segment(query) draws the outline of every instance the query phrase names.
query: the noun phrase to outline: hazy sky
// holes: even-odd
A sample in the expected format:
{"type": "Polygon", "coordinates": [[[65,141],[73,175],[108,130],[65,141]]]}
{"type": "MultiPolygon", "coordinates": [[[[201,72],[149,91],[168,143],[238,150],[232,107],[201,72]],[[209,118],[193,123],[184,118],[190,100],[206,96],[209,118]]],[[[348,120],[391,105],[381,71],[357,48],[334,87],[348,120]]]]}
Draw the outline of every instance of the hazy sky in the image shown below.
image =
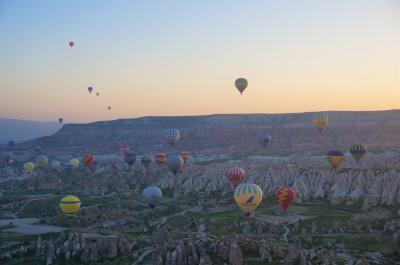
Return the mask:
{"type": "Polygon", "coordinates": [[[199,1],[143,0],[112,1],[86,0],[45,1],[39,0],[0,0],[0,116],[39,120],[55,120],[62,116],[67,123],[153,115],[186,115],[220,113],[275,113],[332,110],[370,110],[400,108],[400,0],[308,0],[274,1],[203,0],[199,1]],[[247,77],[250,86],[241,97],[234,87],[236,77],[247,77]],[[101,96],[89,95],[87,90],[88,85],[100,92],[101,96]],[[76,45],[71,49],[68,44],[72,39],[76,45]],[[112,111],[107,111],[107,106],[112,106],[112,111]]]}

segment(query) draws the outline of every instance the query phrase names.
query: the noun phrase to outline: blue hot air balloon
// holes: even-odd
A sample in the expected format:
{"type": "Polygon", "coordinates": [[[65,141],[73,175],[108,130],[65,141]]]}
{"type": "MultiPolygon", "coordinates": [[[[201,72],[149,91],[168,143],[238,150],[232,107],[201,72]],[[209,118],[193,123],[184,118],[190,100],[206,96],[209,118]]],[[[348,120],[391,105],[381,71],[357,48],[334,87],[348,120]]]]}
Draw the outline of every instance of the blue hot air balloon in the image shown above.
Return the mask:
{"type": "Polygon", "coordinates": [[[162,197],[162,191],[157,187],[150,186],[150,187],[145,188],[143,191],[143,196],[146,202],[148,203],[149,207],[153,209],[159,202],[159,201],[162,197]]]}

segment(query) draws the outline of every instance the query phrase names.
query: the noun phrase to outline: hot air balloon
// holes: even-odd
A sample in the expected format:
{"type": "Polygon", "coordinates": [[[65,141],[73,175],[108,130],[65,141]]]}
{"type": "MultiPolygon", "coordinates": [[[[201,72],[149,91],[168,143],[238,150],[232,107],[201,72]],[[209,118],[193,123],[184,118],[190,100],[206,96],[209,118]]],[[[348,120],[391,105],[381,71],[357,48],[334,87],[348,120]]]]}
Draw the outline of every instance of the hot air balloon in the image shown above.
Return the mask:
{"type": "Polygon", "coordinates": [[[63,122],[63,118],[59,118],[58,121],[61,125],[63,122]]]}
{"type": "Polygon", "coordinates": [[[132,166],[136,161],[136,153],[132,152],[134,151],[130,151],[125,155],[125,159],[124,159],[126,163],[130,166],[132,166]]]}
{"type": "Polygon", "coordinates": [[[88,92],[91,93],[92,93],[93,89],[93,87],[88,87],[88,92]]]}
{"type": "Polygon", "coordinates": [[[70,163],[73,167],[75,169],[79,167],[80,163],[79,159],[72,159],[71,158],[70,163]]]}
{"type": "Polygon", "coordinates": [[[149,168],[147,167],[149,166],[151,162],[151,158],[146,156],[144,156],[141,158],[141,162],[142,164],[145,168],[149,168]]]}
{"type": "Polygon", "coordinates": [[[40,168],[44,168],[47,167],[48,163],[48,159],[47,156],[43,155],[41,155],[37,157],[36,162],[36,166],[40,168]]]}
{"type": "Polygon", "coordinates": [[[159,166],[160,166],[160,167],[164,165],[166,160],[166,154],[164,153],[156,153],[154,156],[155,163],[159,166]]]}
{"type": "Polygon", "coordinates": [[[290,205],[295,199],[296,198],[296,194],[294,190],[292,188],[288,187],[279,187],[275,194],[275,198],[278,202],[280,206],[283,211],[286,211],[290,205]]]}
{"type": "Polygon", "coordinates": [[[118,172],[120,171],[120,166],[119,168],[118,164],[114,164],[116,163],[112,164],[111,168],[113,172],[117,173],[118,172]]]}
{"type": "Polygon", "coordinates": [[[88,168],[91,168],[94,164],[95,160],[95,156],[91,154],[88,154],[84,155],[83,161],[84,165],[88,168]]]}
{"type": "Polygon", "coordinates": [[[344,156],[342,152],[338,150],[332,150],[328,152],[326,156],[328,161],[333,169],[337,169],[340,165],[342,163],[343,159],[344,156]]]}
{"type": "Polygon", "coordinates": [[[231,184],[235,186],[235,187],[240,184],[245,180],[245,172],[242,168],[238,167],[233,167],[228,170],[226,174],[231,184]]]}
{"type": "Polygon", "coordinates": [[[143,190],[143,196],[146,202],[148,203],[149,207],[153,209],[159,202],[159,201],[162,197],[162,192],[158,187],[154,187],[150,186],[152,187],[148,187],[143,190]]]}
{"type": "Polygon", "coordinates": [[[121,147],[121,151],[125,156],[129,151],[129,146],[126,144],[122,144],[121,147]]]}
{"type": "Polygon", "coordinates": [[[108,106],[108,110],[111,110],[111,106],[108,106]]]}
{"type": "Polygon", "coordinates": [[[244,78],[239,78],[235,80],[235,85],[237,89],[240,93],[242,96],[243,91],[247,88],[248,84],[248,81],[244,78]]]}
{"type": "Polygon", "coordinates": [[[174,175],[175,175],[180,172],[183,168],[184,161],[183,160],[180,156],[176,155],[168,155],[167,160],[167,165],[168,167],[174,175]]]}
{"type": "Polygon", "coordinates": [[[51,167],[54,169],[59,169],[61,165],[60,161],[56,160],[53,160],[51,163],[51,167]]]}
{"type": "Polygon", "coordinates": [[[35,151],[38,155],[39,154],[42,152],[42,147],[38,145],[38,146],[35,147],[35,151]]]}
{"type": "Polygon", "coordinates": [[[179,140],[180,136],[180,131],[177,129],[168,129],[165,133],[165,137],[166,139],[172,146],[179,140]]]}
{"type": "Polygon", "coordinates": [[[28,162],[24,163],[23,167],[25,171],[25,172],[30,173],[32,173],[35,167],[34,163],[32,162],[28,162]]]}
{"type": "Polygon", "coordinates": [[[362,158],[363,158],[367,151],[367,147],[365,145],[361,144],[353,144],[350,149],[350,152],[351,154],[358,163],[362,158]]]}
{"type": "Polygon", "coordinates": [[[96,96],[99,96],[99,92],[96,92],[96,96]]]}
{"type": "Polygon", "coordinates": [[[8,140],[8,145],[10,148],[14,148],[13,147],[15,144],[16,143],[12,140],[11,140],[9,142],[8,140]]]}
{"type": "Polygon", "coordinates": [[[187,151],[182,151],[180,154],[180,155],[182,158],[185,163],[189,158],[189,152],[187,151]]]}
{"type": "Polygon", "coordinates": [[[71,48],[74,46],[74,42],[72,41],[71,41],[68,43],[71,48]]]}
{"type": "Polygon", "coordinates": [[[63,197],[59,204],[59,206],[63,214],[70,216],[74,216],[75,215],[79,212],[81,204],[81,202],[79,198],[75,196],[70,196],[63,197]]]}
{"type": "Polygon", "coordinates": [[[313,116],[312,121],[313,125],[321,132],[323,128],[325,128],[327,126],[328,122],[328,116],[323,114],[315,114],[317,115],[313,116]]]}
{"type": "Polygon", "coordinates": [[[238,186],[235,189],[234,193],[234,197],[235,201],[242,210],[246,216],[250,216],[253,212],[260,204],[262,202],[263,194],[262,190],[258,185],[254,184],[243,183],[238,186]]]}
{"type": "Polygon", "coordinates": [[[257,137],[258,141],[263,148],[267,148],[266,147],[271,141],[271,136],[264,132],[260,132],[257,137]]]}

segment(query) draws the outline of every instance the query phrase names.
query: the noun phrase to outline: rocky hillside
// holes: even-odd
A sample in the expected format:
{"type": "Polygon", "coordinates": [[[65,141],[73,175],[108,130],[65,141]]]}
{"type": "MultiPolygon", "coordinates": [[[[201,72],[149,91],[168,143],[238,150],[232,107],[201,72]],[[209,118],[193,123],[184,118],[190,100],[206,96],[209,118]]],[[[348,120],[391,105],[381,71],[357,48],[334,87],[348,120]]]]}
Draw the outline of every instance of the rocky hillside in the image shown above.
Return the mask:
{"type": "Polygon", "coordinates": [[[57,154],[82,153],[89,151],[97,153],[112,153],[117,152],[121,143],[129,143],[138,152],[149,152],[153,150],[153,144],[163,139],[163,133],[168,128],[177,128],[181,131],[182,137],[176,149],[165,146],[167,152],[182,150],[210,154],[242,155],[252,153],[264,153],[257,144],[256,136],[259,131],[265,130],[273,137],[273,142],[268,148],[268,153],[282,154],[307,151],[325,151],[329,148],[348,148],[352,143],[361,142],[376,150],[396,150],[400,144],[400,109],[390,111],[362,112],[326,112],[329,116],[329,127],[320,134],[311,126],[311,119],[314,113],[280,114],[219,115],[199,116],[165,117],[145,117],[134,119],[125,119],[110,121],[103,121],[86,124],[69,124],[65,125],[53,135],[16,145],[15,150],[33,149],[37,144],[57,154]]]}

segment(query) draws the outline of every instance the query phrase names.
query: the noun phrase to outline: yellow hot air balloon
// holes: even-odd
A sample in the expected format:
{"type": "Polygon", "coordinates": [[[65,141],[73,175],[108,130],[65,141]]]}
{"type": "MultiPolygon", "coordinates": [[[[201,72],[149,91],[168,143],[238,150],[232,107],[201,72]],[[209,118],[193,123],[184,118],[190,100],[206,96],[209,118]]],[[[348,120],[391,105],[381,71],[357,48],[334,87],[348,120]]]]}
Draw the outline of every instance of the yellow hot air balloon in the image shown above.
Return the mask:
{"type": "Polygon", "coordinates": [[[340,165],[342,163],[343,159],[344,156],[342,152],[338,150],[332,150],[328,152],[326,156],[327,159],[333,169],[337,169],[340,165]]]}
{"type": "Polygon", "coordinates": [[[235,201],[242,210],[246,216],[250,216],[253,212],[260,204],[262,202],[263,194],[262,190],[258,185],[254,184],[243,183],[239,185],[235,189],[234,193],[234,197],[235,201]]]}
{"type": "Polygon", "coordinates": [[[81,204],[80,200],[78,197],[74,196],[66,196],[60,201],[59,206],[64,215],[75,215],[79,212],[81,204]]]}
{"type": "Polygon", "coordinates": [[[328,122],[328,116],[323,114],[317,114],[312,118],[312,122],[315,127],[321,132],[323,128],[325,128],[327,126],[328,122]]]}
{"type": "Polygon", "coordinates": [[[80,164],[80,161],[77,159],[72,159],[71,158],[70,163],[74,168],[78,168],[80,164]]]}
{"type": "Polygon", "coordinates": [[[23,165],[24,170],[28,173],[32,173],[35,167],[34,163],[32,162],[28,162],[23,165]]]}

